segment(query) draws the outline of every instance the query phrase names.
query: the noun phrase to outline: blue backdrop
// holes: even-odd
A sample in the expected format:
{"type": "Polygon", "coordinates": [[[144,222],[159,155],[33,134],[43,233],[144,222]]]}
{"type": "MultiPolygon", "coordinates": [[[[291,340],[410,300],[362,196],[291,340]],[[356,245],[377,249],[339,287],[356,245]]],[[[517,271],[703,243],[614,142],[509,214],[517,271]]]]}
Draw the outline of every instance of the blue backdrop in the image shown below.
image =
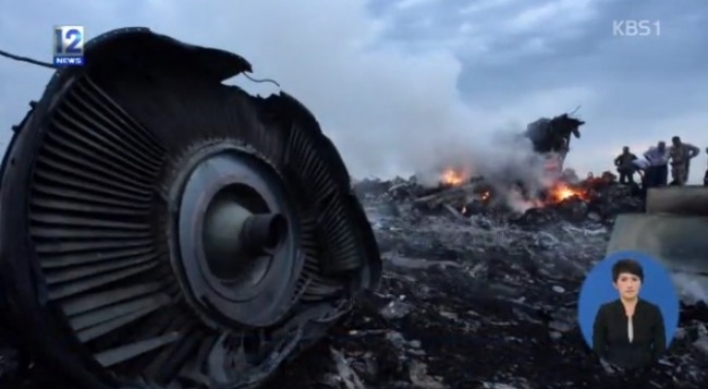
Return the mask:
{"type": "Polygon", "coordinates": [[[669,274],[662,266],[645,254],[632,251],[622,251],[611,254],[603,260],[588,274],[580,292],[578,306],[578,320],[584,338],[590,348],[592,348],[593,325],[595,317],[601,305],[619,299],[618,291],[612,286],[612,267],[619,259],[634,259],[642,265],[644,273],[644,280],[639,294],[641,298],[658,306],[661,310],[665,323],[667,347],[671,342],[678,326],[679,316],[679,299],[669,274]]]}

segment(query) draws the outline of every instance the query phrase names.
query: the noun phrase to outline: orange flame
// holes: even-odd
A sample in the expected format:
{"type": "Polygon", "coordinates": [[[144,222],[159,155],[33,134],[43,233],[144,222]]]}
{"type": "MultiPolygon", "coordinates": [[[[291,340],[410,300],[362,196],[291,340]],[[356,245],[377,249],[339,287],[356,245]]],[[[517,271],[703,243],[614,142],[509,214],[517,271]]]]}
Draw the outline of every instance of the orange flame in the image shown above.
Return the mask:
{"type": "Polygon", "coordinates": [[[465,182],[467,178],[465,174],[461,171],[450,168],[444,170],[441,176],[440,182],[445,185],[456,186],[460,185],[465,182]]]}
{"type": "Polygon", "coordinates": [[[552,187],[549,192],[549,201],[552,203],[558,203],[569,199],[575,197],[582,199],[586,199],[587,195],[585,191],[581,189],[572,187],[565,183],[559,182],[552,187]]]}

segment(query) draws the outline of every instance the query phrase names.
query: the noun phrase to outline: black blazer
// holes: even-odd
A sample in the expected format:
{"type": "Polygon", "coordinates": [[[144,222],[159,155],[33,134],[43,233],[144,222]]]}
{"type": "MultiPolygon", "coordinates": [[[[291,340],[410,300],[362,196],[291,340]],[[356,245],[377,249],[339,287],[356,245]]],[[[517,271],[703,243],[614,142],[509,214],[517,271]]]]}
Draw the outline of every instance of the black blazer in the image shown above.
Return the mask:
{"type": "Polygon", "coordinates": [[[645,367],[656,361],[666,351],[666,343],[665,328],[663,316],[658,306],[641,299],[637,303],[633,319],[633,342],[629,343],[628,330],[628,319],[625,313],[624,308],[620,300],[605,304],[601,306],[595,318],[593,329],[593,349],[600,357],[613,364],[626,369],[632,369],[645,367]]]}

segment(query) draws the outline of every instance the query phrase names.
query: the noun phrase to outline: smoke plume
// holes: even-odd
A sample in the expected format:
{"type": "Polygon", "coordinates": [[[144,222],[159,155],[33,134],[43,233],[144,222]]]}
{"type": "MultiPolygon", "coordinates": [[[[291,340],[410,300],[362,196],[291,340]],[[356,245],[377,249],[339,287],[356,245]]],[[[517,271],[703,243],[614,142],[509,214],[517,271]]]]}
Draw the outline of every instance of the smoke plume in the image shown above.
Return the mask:
{"type": "Polygon", "coordinates": [[[545,157],[534,152],[531,141],[523,136],[520,128],[508,128],[491,133],[489,137],[476,143],[451,142],[446,145],[436,145],[437,150],[428,156],[419,160],[422,164],[417,166],[416,179],[422,186],[438,186],[443,173],[450,168],[468,177],[483,177],[485,181],[494,187],[496,198],[515,210],[522,211],[532,207],[539,193],[554,184],[554,177],[546,171],[547,161],[545,157]],[[523,194],[520,188],[524,188],[523,194]]]}

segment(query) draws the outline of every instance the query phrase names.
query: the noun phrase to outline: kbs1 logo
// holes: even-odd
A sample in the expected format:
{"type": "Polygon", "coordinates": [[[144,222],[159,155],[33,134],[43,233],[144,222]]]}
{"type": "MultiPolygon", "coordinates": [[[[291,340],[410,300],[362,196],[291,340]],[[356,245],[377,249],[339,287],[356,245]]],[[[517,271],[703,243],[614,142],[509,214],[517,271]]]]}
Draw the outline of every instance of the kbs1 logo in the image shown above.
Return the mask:
{"type": "Polygon", "coordinates": [[[661,25],[659,21],[628,19],[622,20],[613,20],[613,36],[640,37],[661,36],[661,25]]]}
{"type": "Polygon", "coordinates": [[[84,26],[55,26],[54,32],[53,64],[58,67],[79,66],[84,66],[84,26]]]}

